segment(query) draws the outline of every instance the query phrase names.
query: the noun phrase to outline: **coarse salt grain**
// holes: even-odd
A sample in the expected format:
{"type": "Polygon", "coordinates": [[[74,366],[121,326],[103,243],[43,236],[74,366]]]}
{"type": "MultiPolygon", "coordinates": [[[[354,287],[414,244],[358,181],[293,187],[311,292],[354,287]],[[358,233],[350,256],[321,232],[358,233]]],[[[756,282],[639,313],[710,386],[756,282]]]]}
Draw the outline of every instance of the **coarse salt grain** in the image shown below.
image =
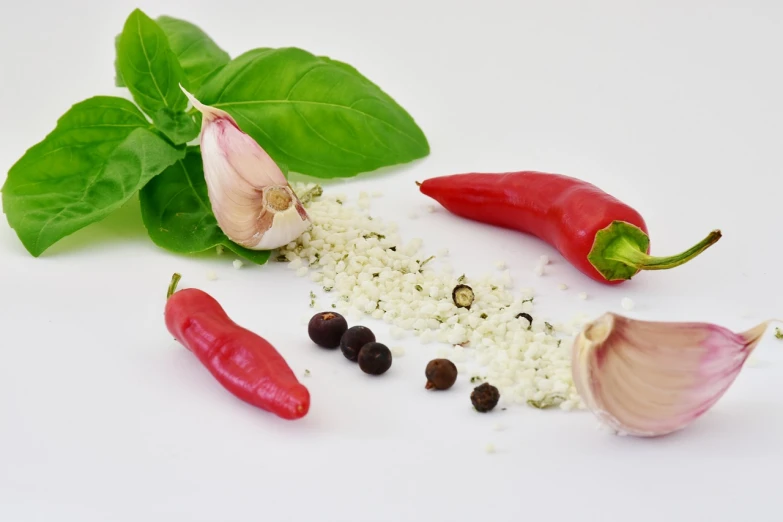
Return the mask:
{"type": "Polygon", "coordinates": [[[544,265],[540,265],[540,264],[536,266],[534,270],[534,274],[539,277],[543,276],[545,272],[544,265]]]}
{"type": "Polygon", "coordinates": [[[630,298],[626,297],[621,300],[621,304],[622,308],[629,311],[633,309],[635,305],[633,301],[630,298]]]}
{"type": "Polygon", "coordinates": [[[581,292],[576,296],[581,300],[586,300],[588,296],[586,292],[581,292]]]}
{"type": "Polygon", "coordinates": [[[235,259],[232,264],[235,269],[239,269],[243,266],[243,262],[238,259],[235,259]]]}
{"type": "Polygon", "coordinates": [[[304,277],[308,272],[309,271],[308,267],[305,267],[303,266],[296,271],[296,275],[300,277],[304,277]]]}
{"type": "Polygon", "coordinates": [[[545,265],[549,264],[549,259],[547,255],[541,255],[539,259],[539,264],[541,265],[545,265]]]}
{"type": "Polygon", "coordinates": [[[394,357],[401,357],[405,355],[405,351],[404,347],[400,346],[396,346],[391,348],[391,352],[394,357]]]}
{"type": "Polygon", "coordinates": [[[218,277],[215,271],[211,270],[206,273],[206,278],[211,281],[214,281],[218,279],[218,277]]]}
{"type": "Polygon", "coordinates": [[[559,289],[563,291],[568,289],[568,286],[564,283],[560,283],[558,287],[559,289]]]}
{"type": "Polygon", "coordinates": [[[426,207],[428,213],[433,213],[437,211],[437,207],[433,205],[428,205],[427,208],[426,207]]]}
{"type": "Polygon", "coordinates": [[[492,443],[487,443],[484,448],[486,453],[490,454],[495,453],[496,449],[494,444],[492,443]]]}
{"type": "Polygon", "coordinates": [[[496,262],[495,265],[496,268],[501,270],[506,268],[506,262],[502,260],[500,260],[496,262]]]}

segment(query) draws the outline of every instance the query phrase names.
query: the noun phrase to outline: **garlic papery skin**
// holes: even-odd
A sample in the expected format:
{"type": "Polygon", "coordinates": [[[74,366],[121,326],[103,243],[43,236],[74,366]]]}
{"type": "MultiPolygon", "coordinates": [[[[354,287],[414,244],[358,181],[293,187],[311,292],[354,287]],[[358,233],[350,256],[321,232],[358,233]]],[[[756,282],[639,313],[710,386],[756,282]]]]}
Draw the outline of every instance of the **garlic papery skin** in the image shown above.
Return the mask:
{"type": "Polygon", "coordinates": [[[227,112],[203,104],[180,86],[192,104],[203,115],[200,141],[202,158],[209,199],[219,227],[233,242],[252,250],[271,250],[284,246],[297,238],[311,226],[311,221],[301,202],[291,189],[283,173],[271,157],[248,135],[241,130],[235,120],[227,112]]]}
{"type": "Polygon", "coordinates": [[[572,369],[574,384],[588,409],[618,434],[645,437],[661,436],[681,430],[712,407],[723,395],[734,381],[748,357],[758,344],[768,325],[764,322],[743,333],[736,333],[710,323],[638,321],[612,313],[606,313],[584,327],[572,345],[572,369]]]}

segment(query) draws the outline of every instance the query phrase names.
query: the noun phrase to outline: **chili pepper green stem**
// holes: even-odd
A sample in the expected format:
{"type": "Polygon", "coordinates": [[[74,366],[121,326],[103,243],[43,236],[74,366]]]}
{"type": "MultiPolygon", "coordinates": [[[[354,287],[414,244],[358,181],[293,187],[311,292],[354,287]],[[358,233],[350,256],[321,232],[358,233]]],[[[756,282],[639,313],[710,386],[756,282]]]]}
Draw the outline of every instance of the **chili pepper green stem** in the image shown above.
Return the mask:
{"type": "Polygon", "coordinates": [[[651,256],[639,250],[637,245],[626,238],[620,238],[613,246],[612,251],[605,256],[607,260],[617,261],[641,270],[661,270],[668,269],[682,265],[697,256],[721,238],[721,233],[718,229],[710,233],[707,237],[689,249],[683,252],[672,256],[662,257],[651,256]]]}
{"type": "Polygon", "coordinates": [[[181,278],[181,275],[178,273],[174,273],[170,282],[167,293],[167,300],[171,297],[176,290],[177,285],[181,278]]]}
{"type": "Polygon", "coordinates": [[[641,270],[662,270],[672,268],[684,264],[701,253],[721,238],[721,232],[717,230],[712,231],[706,238],[691,248],[677,255],[665,257],[656,257],[648,255],[649,238],[643,230],[636,226],[623,221],[614,221],[609,225],[596,233],[592,249],[588,255],[589,261],[607,281],[618,281],[630,279],[641,270]]]}

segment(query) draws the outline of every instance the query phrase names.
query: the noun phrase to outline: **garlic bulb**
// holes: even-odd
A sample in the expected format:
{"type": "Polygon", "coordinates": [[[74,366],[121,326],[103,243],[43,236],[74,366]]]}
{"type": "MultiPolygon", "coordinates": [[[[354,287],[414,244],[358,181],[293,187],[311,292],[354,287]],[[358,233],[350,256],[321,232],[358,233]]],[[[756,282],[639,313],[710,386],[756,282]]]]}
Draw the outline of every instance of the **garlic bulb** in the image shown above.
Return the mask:
{"type": "Polygon", "coordinates": [[[743,333],[735,333],[717,325],[691,322],[656,322],[635,320],[607,312],[585,327],[575,340],[572,350],[572,372],[575,386],[588,408],[603,422],[619,434],[649,437],[665,435],[682,429],[709,409],[723,396],[738,375],[747,358],[755,348],[767,328],[767,321],[743,333]]]}
{"type": "Polygon", "coordinates": [[[213,212],[222,231],[235,243],[252,250],[272,250],[285,245],[294,240],[310,227],[311,222],[301,202],[293,192],[279,167],[257,142],[241,130],[235,120],[227,112],[203,104],[180,86],[193,105],[203,115],[200,141],[202,158],[209,197],[213,212]]]}

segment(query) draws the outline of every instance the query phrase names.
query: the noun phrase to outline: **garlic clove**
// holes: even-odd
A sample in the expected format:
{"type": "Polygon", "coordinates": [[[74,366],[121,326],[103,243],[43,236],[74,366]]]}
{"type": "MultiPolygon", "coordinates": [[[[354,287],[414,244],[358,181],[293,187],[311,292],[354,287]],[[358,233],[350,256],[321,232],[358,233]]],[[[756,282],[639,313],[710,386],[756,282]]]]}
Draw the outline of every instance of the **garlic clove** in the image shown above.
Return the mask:
{"type": "Polygon", "coordinates": [[[200,141],[204,173],[213,212],[222,231],[235,243],[252,250],[271,250],[284,246],[297,238],[310,227],[311,221],[301,202],[289,185],[283,173],[271,157],[249,136],[241,130],[235,120],[225,111],[205,105],[180,86],[194,107],[203,114],[200,141]]]}
{"type": "Polygon", "coordinates": [[[681,430],[712,407],[724,394],[736,378],[750,353],[754,350],[767,328],[769,320],[743,333],[736,333],[714,324],[689,322],[656,322],[635,320],[611,313],[606,313],[584,327],[572,346],[572,368],[574,383],[586,406],[603,422],[618,433],[644,437],[660,436],[681,430]]]}

